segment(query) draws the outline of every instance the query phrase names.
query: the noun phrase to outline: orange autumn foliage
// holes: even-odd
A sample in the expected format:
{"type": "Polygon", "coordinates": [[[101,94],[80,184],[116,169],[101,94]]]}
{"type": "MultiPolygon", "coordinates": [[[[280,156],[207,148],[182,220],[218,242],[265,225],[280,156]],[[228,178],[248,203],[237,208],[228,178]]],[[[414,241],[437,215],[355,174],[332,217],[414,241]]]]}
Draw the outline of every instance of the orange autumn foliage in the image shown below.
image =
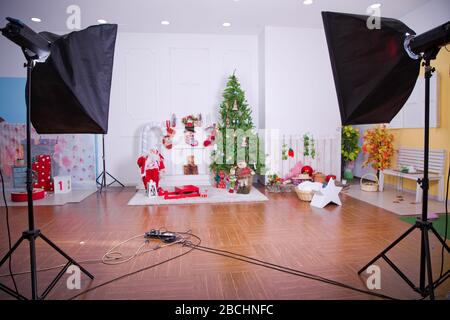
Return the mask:
{"type": "Polygon", "coordinates": [[[363,166],[371,165],[375,170],[383,170],[391,167],[391,163],[392,157],[394,153],[393,141],[394,137],[393,134],[389,133],[385,125],[380,125],[372,129],[366,131],[363,136],[363,144],[362,149],[363,153],[367,154],[367,159],[364,161],[363,166]]]}

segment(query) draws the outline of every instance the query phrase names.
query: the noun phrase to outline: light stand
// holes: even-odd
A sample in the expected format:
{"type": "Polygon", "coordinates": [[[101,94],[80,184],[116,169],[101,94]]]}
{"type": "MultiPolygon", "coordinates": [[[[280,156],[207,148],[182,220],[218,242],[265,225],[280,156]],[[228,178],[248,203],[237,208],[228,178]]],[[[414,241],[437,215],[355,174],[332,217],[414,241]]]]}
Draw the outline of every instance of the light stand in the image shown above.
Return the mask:
{"type": "Polygon", "coordinates": [[[100,186],[100,193],[102,192],[103,188],[106,188],[116,182],[122,186],[122,187],[126,187],[122,183],[108,172],[106,170],[105,150],[105,146],[104,135],[102,135],[102,164],[103,170],[100,174],[96,179],[96,183],[100,186]],[[107,185],[106,178],[107,175],[111,178],[114,180],[108,184],[107,185]],[[98,181],[101,179],[101,182],[98,181]]]}
{"type": "Polygon", "coordinates": [[[422,65],[425,67],[425,115],[424,138],[424,167],[423,178],[417,180],[423,190],[422,207],[422,213],[421,217],[417,219],[416,223],[366,265],[357,272],[360,274],[380,258],[383,258],[394,271],[415,291],[424,297],[430,296],[432,300],[435,298],[434,290],[449,278],[450,274],[450,270],[448,270],[435,280],[433,281],[431,258],[429,238],[429,231],[431,231],[445,248],[448,253],[450,248],[436,230],[428,219],[428,202],[429,180],[429,131],[430,113],[429,109],[430,97],[430,79],[435,69],[430,65],[430,61],[436,58],[439,49],[433,49],[423,54],[424,61],[422,65]],[[385,255],[411,233],[416,229],[420,229],[421,235],[421,249],[420,260],[419,283],[418,287],[385,255]]]}
{"type": "MultiPolygon", "coordinates": [[[[27,55],[26,49],[24,51],[27,62],[26,64],[28,85],[27,92],[28,103],[26,105],[26,139],[27,161],[26,187],[27,191],[28,211],[28,230],[24,231],[22,235],[0,262],[0,268],[9,258],[25,239],[29,242],[30,254],[31,289],[32,299],[37,300],[44,299],[50,292],[64,274],[70,265],[75,265],[79,267],[82,272],[92,279],[95,278],[91,274],[44,235],[39,229],[35,229],[32,192],[33,192],[32,172],[31,159],[31,77],[32,71],[35,64],[35,59],[27,55]],[[36,247],[35,243],[37,238],[40,238],[49,245],[61,255],[69,261],[51,282],[41,295],[39,295],[37,285],[38,286],[36,256],[36,247]]],[[[3,284],[0,283],[0,289],[15,298],[21,300],[27,300],[27,298],[3,284]]]]}

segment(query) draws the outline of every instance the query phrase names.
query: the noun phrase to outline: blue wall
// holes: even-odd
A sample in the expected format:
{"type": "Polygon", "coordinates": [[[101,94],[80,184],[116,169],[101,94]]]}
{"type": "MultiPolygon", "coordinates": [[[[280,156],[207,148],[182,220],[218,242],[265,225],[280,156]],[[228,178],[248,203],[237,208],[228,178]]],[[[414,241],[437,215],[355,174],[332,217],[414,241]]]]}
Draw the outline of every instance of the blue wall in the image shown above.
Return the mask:
{"type": "Polygon", "coordinates": [[[25,123],[26,117],[25,92],[26,78],[6,77],[0,77],[0,115],[6,122],[13,123],[25,123]]]}

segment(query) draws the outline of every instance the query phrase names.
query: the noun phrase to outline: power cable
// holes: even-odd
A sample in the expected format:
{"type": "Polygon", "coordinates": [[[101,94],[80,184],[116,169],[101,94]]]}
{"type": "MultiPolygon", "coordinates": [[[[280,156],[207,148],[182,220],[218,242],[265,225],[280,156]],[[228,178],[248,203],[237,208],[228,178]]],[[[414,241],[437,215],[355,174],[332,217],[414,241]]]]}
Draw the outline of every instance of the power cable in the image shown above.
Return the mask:
{"type": "Polygon", "coordinates": [[[223,256],[237,260],[243,261],[252,264],[260,266],[282,272],[310,279],[341,287],[362,293],[374,296],[385,299],[393,300],[397,300],[397,299],[386,295],[361,289],[336,281],[302,271],[286,267],[250,257],[232,252],[225,250],[221,250],[203,246],[186,243],[185,245],[193,247],[198,250],[223,256]]]}
{"type": "MultiPolygon", "coordinates": [[[[448,207],[450,178],[450,165],[449,167],[449,171],[447,177],[446,189],[445,206],[445,224],[444,243],[447,241],[448,233],[448,213],[449,215],[448,207]]],[[[445,249],[445,245],[443,244],[442,243],[441,256],[441,260],[440,277],[444,276],[443,275],[444,265],[445,254],[444,253],[445,249]]]]}
{"type": "MultiPolygon", "coordinates": [[[[166,263],[170,261],[174,260],[188,254],[192,252],[196,248],[190,248],[190,249],[184,252],[173,257],[169,258],[157,263],[141,268],[132,272],[128,273],[125,274],[104,282],[100,284],[88,289],[81,292],[69,298],[68,300],[73,300],[77,298],[82,295],[114,282],[125,278],[153,268],[166,263]]],[[[201,239],[197,236],[192,234],[189,234],[198,240],[197,245],[201,244],[201,239]]],[[[187,234],[189,233],[178,232],[181,234],[187,234]]]]}
{"type": "MultiPolygon", "coordinates": [[[[1,168],[0,169],[0,176],[1,180],[2,194],[6,212],[6,220],[7,232],[8,242],[9,252],[12,248],[11,237],[9,218],[9,210],[6,198],[5,188],[4,177],[1,168]]],[[[19,293],[12,269],[12,255],[10,255],[8,261],[9,276],[11,277],[15,290],[15,291],[18,295],[19,293]]]]}
{"type": "MultiPolygon", "coordinates": [[[[148,252],[154,251],[160,248],[176,244],[180,244],[184,247],[189,247],[189,250],[180,254],[162,261],[119,276],[83,291],[68,299],[73,300],[87,293],[114,282],[163,264],[178,258],[196,250],[218,255],[233,259],[281,272],[321,282],[377,297],[383,299],[398,300],[390,296],[358,288],[330,279],[310,273],[299,270],[286,267],[226,250],[222,250],[200,245],[202,239],[189,231],[187,232],[173,232],[178,235],[185,235],[189,237],[177,236],[178,240],[162,246],[157,246],[147,250],[141,251],[144,245],[149,243],[148,238],[139,246],[133,254],[129,256],[125,256],[119,251],[113,251],[124,244],[144,235],[140,234],[132,237],[114,246],[105,253],[101,260],[87,260],[79,262],[81,263],[103,263],[108,265],[117,264],[128,262],[134,258],[148,252]],[[191,236],[197,240],[195,244],[187,239],[191,236]]],[[[38,270],[44,271],[62,267],[62,265],[38,270]]],[[[28,272],[16,273],[23,274],[28,272]]]]}

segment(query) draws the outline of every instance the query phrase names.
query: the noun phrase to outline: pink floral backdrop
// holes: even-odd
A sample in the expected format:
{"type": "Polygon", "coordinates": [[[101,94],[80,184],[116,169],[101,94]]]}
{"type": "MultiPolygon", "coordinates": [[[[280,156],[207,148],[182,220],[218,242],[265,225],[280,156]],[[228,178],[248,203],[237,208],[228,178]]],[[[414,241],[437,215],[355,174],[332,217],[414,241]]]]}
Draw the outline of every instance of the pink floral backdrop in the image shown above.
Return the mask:
{"type": "MultiPolygon", "coordinates": [[[[33,129],[32,132],[32,155],[37,153],[49,154],[52,158],[52,175],[71,175],[73,182],[79,182],[94,181],[96,172],[95,167],[95,140],[93,135],[85,134],[40,135],[33,129]]],[[[25,124],[15,124],[4,122],[0,124],[0,164],[5,176],[5,180],[10,180],[12,176],[12,167],[16,162],[16,160],[25,158],[24,148],[24,144],[26,136],[25,124]]]]}

